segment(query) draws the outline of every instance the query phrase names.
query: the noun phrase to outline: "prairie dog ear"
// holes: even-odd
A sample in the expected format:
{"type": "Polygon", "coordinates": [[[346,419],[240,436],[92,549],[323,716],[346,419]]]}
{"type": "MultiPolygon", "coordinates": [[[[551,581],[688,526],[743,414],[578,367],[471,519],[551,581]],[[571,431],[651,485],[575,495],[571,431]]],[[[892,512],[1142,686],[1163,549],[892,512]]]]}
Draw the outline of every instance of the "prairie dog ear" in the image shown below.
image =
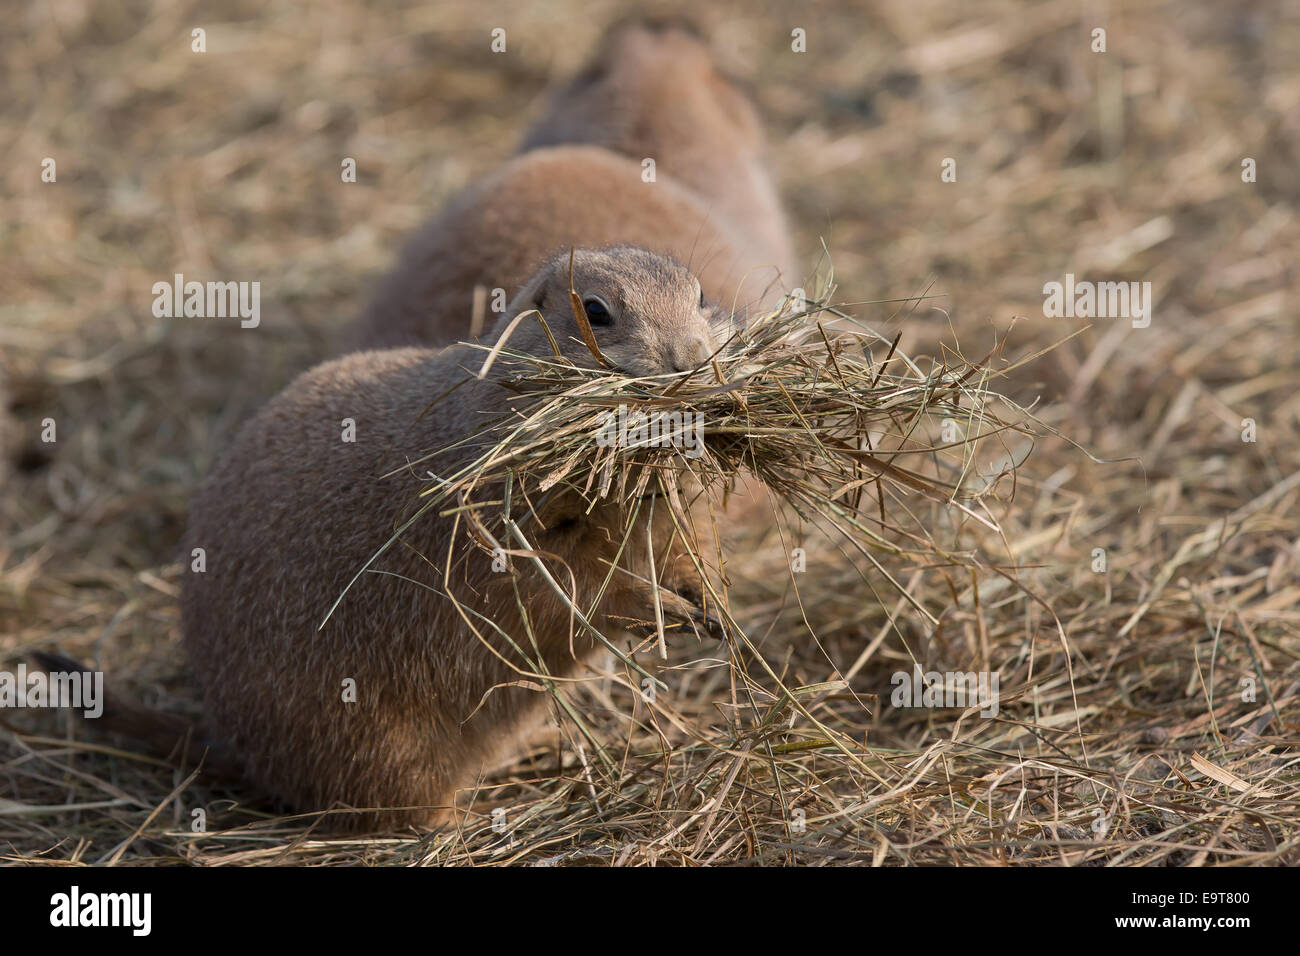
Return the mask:
{"type": "Polygon", "coordinates": [[[542,268],[529,279],[517,294],[510,304],[508,312],[515,314],[531,309],[542,310],[546,304],[547,290],[552,271],[551,267],[547,266],[542,268]]]}

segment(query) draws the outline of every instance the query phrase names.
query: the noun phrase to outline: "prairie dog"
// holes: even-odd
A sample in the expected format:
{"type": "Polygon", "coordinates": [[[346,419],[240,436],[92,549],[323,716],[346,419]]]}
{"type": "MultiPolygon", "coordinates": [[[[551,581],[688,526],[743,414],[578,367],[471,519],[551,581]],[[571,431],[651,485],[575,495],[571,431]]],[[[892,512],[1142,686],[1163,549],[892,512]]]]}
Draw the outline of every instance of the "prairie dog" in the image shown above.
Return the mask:
{"type": "Polygon", "coordinates": [[[386,276],[348,339],[353,348],[446,344],[470,337],[476,287],[512,296],[540,263],[563,250],[627,244],[660,253],[684,263],[697,274],[710,301],[738,312],[771,302],[796,281],[784,215],[762,160],[762,136],[755,112],[743,94],[714,70],[704,44],[680,30],[635,25],[615,28],[591,65],[554,97],[547,113],[525,138],[523,153],[456,198],[409,242],[395,269],[386,276]],[[655,159],[654,181],[645,182],[643,161],[655,159]]]}
{"type": "MultiPolygon", "coordinates": [[[[407,809],[344,816],[343,825],[370,829],[444,822],[460,788],[470,787],[483,764],[507,755],[543,715],[546,695],[505,683],[521,679],[522,659],[492,628],[479,624],[490,651],[444,594],[444,578],[465,607],[489,618],[522,647],[530,645],[520,609],[526,609],[545,669],[553,676],[569,676],[596,645],[526,557],[511,558],[514,573],[493,571],[493,555],[473,546],[450,518],[431,512],[422,517],[353,584],[322,629],[316,630],[340,594],[420,503],[416,496],[431,486],[428,469],[447,476],[475,455],[473,433],[519,400],[499,384],[513,369],[505,351],[483,380],[476,379],[485,352],[460,344],[441,351],[413,348],[355,353],[305,372],[244,428],[195,498],[186,548],[205,548],[206,572],[188,575],[181,594],[184,645],[205,692],[210,733],[250,781],[304,811],[346,807],[407,809]],[[464,446],[408,469],[413,457],[468,439],[464,446]],[[341,440],[343,419],[355,420],[355,442],[341,440]],[[343,702],[347,680],[355,682],[355,702],[343,702]]],[[[576,252],[573,277],[604,355],[637,374],[674,373],[699,367],[711,354],[720,311],[701,305],[700,284],[683,266],[640,249],[576,252]]],[[[532,498],[538,517],[520,523],[558,581],[572,581],[578,607],[592,608],[623,538],[624,516],[617,505],[603,501],[590,510],[574,492],[532,498]]],[[[602,630],[612,618],[654,621],[646,535],[652,536],[660,570],[674,561],[666,509],[660,509],[654,529],[636,528],[594,618],[602,630]]],[[[594,363],[571,312],[567,254],[549,263],[528,282],[484,342],[491,343],[522,310],[539,309],[564,354],[584,366],[594,363]]],[[[507,350],[552,355],[540,323],[526,316],[510,335],[507,350]]],[[[668,618],[686,621],[695,609],[670,590],[658,593],[668,618]]]]}
{"type": "Polygon", "coordinates": [[[739,232],[743,252],[757,262],[775,264],[793,281],[793,254],[784,212],[764,159],[766,143],[761,121],[749,96],[728,76],[719,70],[706,43],[690,26],[677,21],[657,22],[638,19],[612,26],[587,66],[552,96],[547,111],[525,137],[520,151],[562,144],[597,145],[640,161],[653,157],[659,175],[668,177],[690,188],[714,216],[739,232]]]}

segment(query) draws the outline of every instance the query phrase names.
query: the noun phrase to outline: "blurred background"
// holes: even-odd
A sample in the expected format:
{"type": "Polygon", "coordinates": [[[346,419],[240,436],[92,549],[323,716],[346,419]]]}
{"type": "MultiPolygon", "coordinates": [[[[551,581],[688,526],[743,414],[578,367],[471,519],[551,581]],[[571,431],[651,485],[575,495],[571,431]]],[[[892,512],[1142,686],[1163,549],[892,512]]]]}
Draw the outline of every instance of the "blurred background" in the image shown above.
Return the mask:
{"type": "MultiPolygon", "coordinates": [[[[940,340],[981,357],[1006,333],[1008,357],[1041,355],[998,384],[1069,438],[1040,441],[1029,461],[1021,508],[1007,519],[1013,558],[1035,569],[1082,656],[1072,664],[1092,680],[1135,667],[1086,713],[1092,733],[1136,733],[1158,708],[1196,699],[1193,663],[1206,620],[1234,613],[1238,635],[1264,657],[1279,701],[1295,686],[1300,568],[1300,326],[1295,295],[1300,257],[1300,3],[1197,0],[765,3],[225,2],[48,0],[15,7],[0,38],[0,145],[0,389],[7,391],[0,431],[0,654],[47,645],[101,664],[137,697],[180,712],[198,712],[178,648],[179,543],[189,495],[236,429],[260,403],[328,352],[413,228],[513,151],[549,85],[579,68],[610,22],[636,12],[687,13],[702,25],[724,66],[749,85],[767,123],[772,159],[805,264],[832,261],[840,300],[850,312],[914,355],[939,355],[940,340]],[[154,318],[151,286],[172,277],[260,280],[262,324],[154,318]],[[1152,324],[1044,317],[1043,285],[1068,273],[1101,281],[1150,281],[1155,299],[1152,324]],[[1109,575],[1088,577],[1087,554],[1100,545],[1113,554],[1109,575]],[[357,183],[340,182],[341,158],[357,159],[357,183]],[[507,53],[489,52],[495,27],[507,29],[507,53]],[[40,441],[44,418],[57,420],[57,443],[40,441]],[[192,29],[206,30],[206,53],[191,52],[192,29]],[[57,182],[41,181],[44,158],[57,161],[57,182]],[[793,29],[806,30],[806,52],[791,51],[793,29]],[[1257,442],[1241,441],[1245,418],[1257,423],[1257,442]],[[1141,626],[1116,634],[1145,603],[1141,626]],[[956,182],[942,181],[944,160],[955,160],[956,182]],[[1105,29],[1105,52],[1094,52],[1094,29],[1105,29]]],[[[56,773],[17,776],[35,745],[6,725],[0,746],[0,798],[52,802],[80,799],[56,773]]],[[[69,818],[47,819],[0,816],[8,845],[65,855],[69,818]]],[[[862,632],[849,609],[828,653],[844,667],[858,656],[862,632]]],[[[991,608],[983,640],[1026,630],[1029,610],[991,608]]],[[[140,822],[130,801],[106,814],[123,827],[140,822]]],[[[1257,752],[1232,757],[1246,775],[1257,752]]],[[[901,729],[895,743],[920,746],[901,729]]]]}

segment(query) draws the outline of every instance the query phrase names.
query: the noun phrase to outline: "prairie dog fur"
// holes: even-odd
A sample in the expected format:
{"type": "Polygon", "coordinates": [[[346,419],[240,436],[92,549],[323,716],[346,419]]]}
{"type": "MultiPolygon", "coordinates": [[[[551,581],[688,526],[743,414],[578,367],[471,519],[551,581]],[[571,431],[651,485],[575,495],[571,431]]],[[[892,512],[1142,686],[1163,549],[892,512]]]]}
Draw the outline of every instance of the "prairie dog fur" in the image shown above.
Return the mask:
{"type": "Polygon", "coordinates": [[[714,70],[704,43],[680,29],[633,24],[614,28],[589,67],[554,96],[547,112],[525,137],[522,153],[456,198],[409,242],[394,270],[386,276],[348,339],[353,348],[446,344],[470,337],[476,287],[512,296],[541,262],[572,247],[636,246],[674,258],[696,272],[711,302],[741,311],[772,300],[796,280],[784,214],[762,159],[763,139],[755,111],[742,92],[714,70]],[[655,181],[643,181],[643,159],[656,161],[655,181]]]}
{"type": "MultiPolygon", "coordinates": [[[[462,788],[472,786],[482,765],[509,753],[544,714],[546,695],[504,683],[521,679],[522,659],[491,628],[480,626],[490,651],[443,594],[444,574],[458,599],[526,646],[525,608],[546,670],[555,677],[571,676],[595,645],[527,558],[513,558],[513,574],[493,572],[491,555],[472,545],[447,517],[426,513],[356,581],[321,630],[316,630],[345,587],[420,503],[415,496],[430,487],[427,468],[446,474],[475,455],[472,443],[412,468],[402,467],[418,455],[462,441],[517,400],[499,384],[513,370],[504,351],[484,380],[475,379],[486,353],[462,344],[439,351],[415,348],[357,353],[323,364],[301,376],[246,426],[207,480],[193,504],[186,548],[205,548],[207,571],[187,576],[181,597],[185,648],[205,692],[210,732],[251,782],[306,812],[338,806],[407,809],[342,816],[341,825],[371,829],[443,823],[462,788]],[[355,420],[355,442],[341,441],[341,422],[355,420]],[[355,680],[356,702],[343,702],[344,681],[355,680]],[[435,407],[429,404],[464,380],[435,407]]],[[[640,375],[696,369],[711,353],[720,311],[700,306],[700,284],[684,267],[646,251],[622,248],[574,255],[574,288],[608,306],[611,321],[592,325],[603,354],[640,375]]],[[[578,607],[592,607],[623,537],[624,517],[616,505],[603,502],[591,510],[571,492],[533,501],[540,518],[522,522],[534,548],[555,556],[547,565],[558,581],[572,579],[578,607]]],[[[551,262],[528,282],[484,342],[492,342],[521,310],[540,309],[563,352],[578,364],[593,364],[571,313],[567,255],[551,262]]],[[[653,620],[645,535],[655,543],[658,569],[672,564],[671,535],[657,528],[637,527],[622,559],[596,615],[602,630],[609,617],[653,620]]],[[[552,354],[539,323],[526,316],[509,338],[509,351],[552,354]]],[[[666,613],[687,620],[692,606],[667,589],[659,593],[666,613]]]]}
{"type": "Polygon", "coordinates": [[[638,19],[612,26],[585,68],[552,96],[547,111],[525,137],[520,151],[564,144],[588,144],[602,147],[638,161],[653,157],[658,172],[690,188],[718,220],[739,231],[743,251],[757,263],[775,264],[793,281],[792,252],[784,211],[764,161],[766,143],[761,121],[749,96],[718,68],[705,41],[689,25],[676,21],[657,22],[638,19]]]}

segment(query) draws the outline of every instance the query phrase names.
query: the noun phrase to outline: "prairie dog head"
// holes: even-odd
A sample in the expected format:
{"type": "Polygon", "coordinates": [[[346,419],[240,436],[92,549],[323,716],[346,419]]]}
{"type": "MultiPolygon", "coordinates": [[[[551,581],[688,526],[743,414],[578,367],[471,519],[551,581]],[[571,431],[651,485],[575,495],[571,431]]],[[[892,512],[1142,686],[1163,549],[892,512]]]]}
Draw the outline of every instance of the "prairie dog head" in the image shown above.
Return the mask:
{"type": "Polygon", "coordinates": [[[757,154],[764,144],[761,125],[752,102],[735,80],[719,69],[707,44],[692,27],[683,22],[638,18],[613,25],[604,35],[595,54],[582,71],[552,96],[550,107],[524,144],[523,149],[566,142],[594,142],[622,152],[650,149],[652,155],[663,153],[684,142],[725,143],[757,154]]]}
{"type": "MultiPolygon", "coordinates": [[[[600,352],[620,371],[638,377],[691,371],[706,363],[721,343],[716,330],[724,329],[728,323],[725,311],[704,300],[699,281],[687,268],[668,258],[634,247],[616,247],[597,251],[577,250],[573,255],[573,289],[581,301],[600,352]]],[[[562,353],[577,364],[593,368],[599,364],[584,343],[570,299],[569,253],[551,259],[527,282],[497,326],[497,336],[519,313],[532,309],[541,313],[562,353]]],[[[553,352],[540,323],[532,318],[525,318],[508,340],[507,348],[547,356],[553,352]]]]}

